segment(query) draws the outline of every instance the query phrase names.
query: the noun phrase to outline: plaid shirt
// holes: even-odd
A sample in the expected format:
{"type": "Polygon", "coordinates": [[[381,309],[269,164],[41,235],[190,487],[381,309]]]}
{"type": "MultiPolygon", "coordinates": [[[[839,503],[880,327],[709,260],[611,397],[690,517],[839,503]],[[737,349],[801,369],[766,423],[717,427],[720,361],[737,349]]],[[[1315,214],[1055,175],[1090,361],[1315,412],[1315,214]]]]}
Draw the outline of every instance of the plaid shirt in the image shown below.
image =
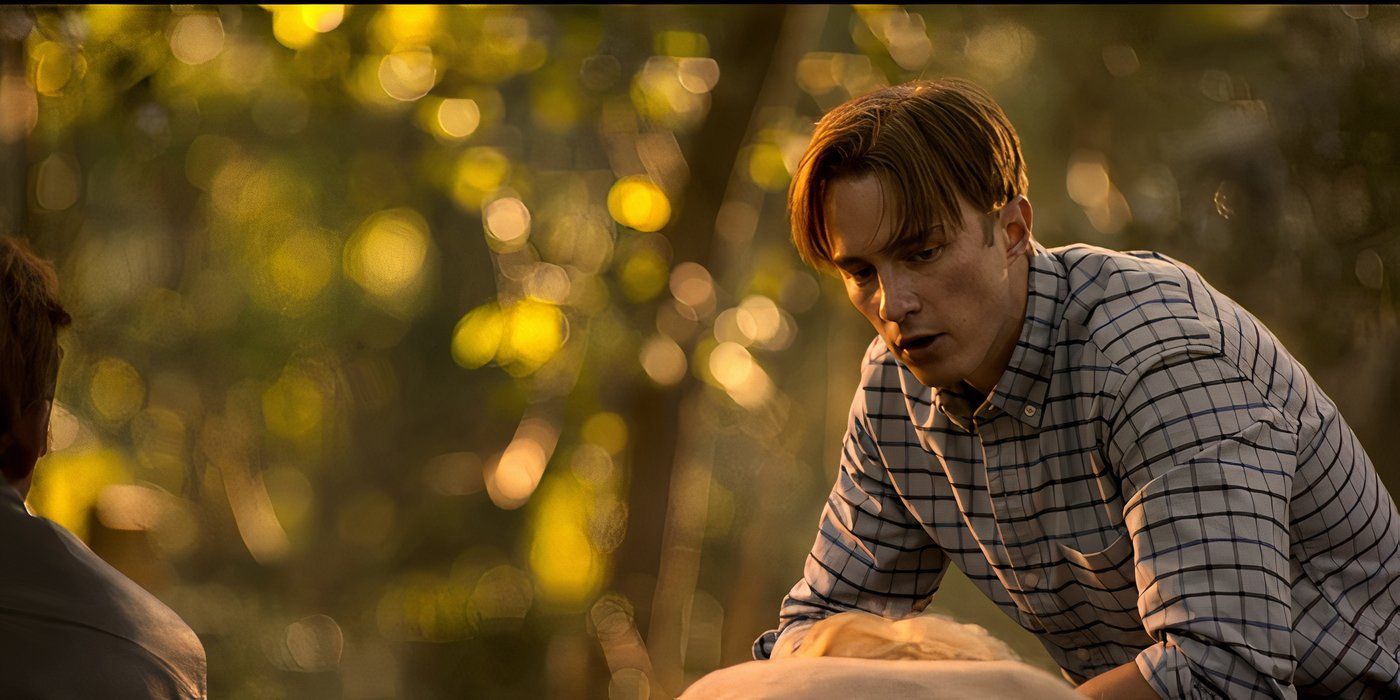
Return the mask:
{"type": "Polygon", "coordinates": [[[1400,517],[1367,456],[1331,400],[1264,326],[1185,265],[1155,253],[1119,253],[1082,245],[1048,250],[1038,245],[1031,260],[1026,321],[1009,365],[993,393],[976,407],[958,392],[925,388],[876,340],[867,351],[845,438],[840,468],[803,575],[782,604],[780,626],[755,642],[755,657],[768,658],[780,633],[796,632],[826,615],[855,608],[897,619],[923,610],[951,561],[1011,618],[1036,635],[1068,675],[1079,682],[1132,660],[1163,697],[1336,695],[1358,697],[1400,693],[1400,517]]]}

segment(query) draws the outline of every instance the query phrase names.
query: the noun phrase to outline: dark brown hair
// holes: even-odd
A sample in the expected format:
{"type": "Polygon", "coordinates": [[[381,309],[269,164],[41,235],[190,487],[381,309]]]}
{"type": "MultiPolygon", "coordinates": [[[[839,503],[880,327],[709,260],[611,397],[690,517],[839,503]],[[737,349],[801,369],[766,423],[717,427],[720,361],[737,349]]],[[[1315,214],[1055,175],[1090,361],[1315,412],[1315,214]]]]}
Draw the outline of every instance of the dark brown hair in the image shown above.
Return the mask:
{"type": "Polygon", "coordinates": [[[875,174],[897,204],[896,242],[921,234],[940,223],[950,236],[960,225],[959,195],[984,213],[998,209],[1028,190],[1025,165],[1015,130],[999,106],[984,90],[963,79],[917,81],[881,89],[849,101],[828,112],[819,122],[791,184],[788,198],[793,242],[803,260],[817,268],[831,264],[831,246],[824,219],[825,191],[832,180],[875,174]]]}
{"type": "MultiPolygon", "coordinates": [[[[0,235],[0,433],[9,430],[22,411],[36,400],[45,398],[57,368],[58,356],[57,331],[71,324],[71,317],[59,302],[57,277],[52,265],[35,254],[24,242],[0,235]]],[[[7,474],[13,479],[24,476],[7,474]]]]}

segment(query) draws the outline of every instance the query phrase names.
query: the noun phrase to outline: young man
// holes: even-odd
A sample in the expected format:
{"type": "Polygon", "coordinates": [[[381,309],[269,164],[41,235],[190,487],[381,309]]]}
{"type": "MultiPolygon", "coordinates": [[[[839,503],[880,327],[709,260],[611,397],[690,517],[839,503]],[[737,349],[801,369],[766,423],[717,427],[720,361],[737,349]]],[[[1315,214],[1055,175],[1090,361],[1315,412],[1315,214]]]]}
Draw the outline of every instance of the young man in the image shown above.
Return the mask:
{"type": "Polygon", "coordinates": [[[48,426],[60,358],[57,332],[71,321],[59,302],[54,269],[11,238],[0,238],[0,471],[5,479],[0,484],[0,698],[205,698],[205,655],[199,639],[173,611],[100,559],[75,536],[50,521],[30,515],[24,504],[37,460],[47,452],[48,426]]]}
{"type": "Polygon", "coordinates": [[[1025,169],[1016,132],[990,96],[965,81],[902,84],[852,100],[821,119],[790,190],[793,238],[806,262],[838,271],[851,301],[878,333],[865,356],[837,476],[802,578],[783,602],[779,627],[754,644],[758,659],[797,648],[808,625],[835,612],[858,609],[897,619],[923,610],[951,563],[1011,617],[1036,636],[1084,694],[1096,697],[1373,696],[1400,693],[1400,517],[1360,444],[1331,401],[1262,324],[1183,264],[1152,253],[1121,253],[1080,245],[1048,250],[1034,241],[1025,169]]]}

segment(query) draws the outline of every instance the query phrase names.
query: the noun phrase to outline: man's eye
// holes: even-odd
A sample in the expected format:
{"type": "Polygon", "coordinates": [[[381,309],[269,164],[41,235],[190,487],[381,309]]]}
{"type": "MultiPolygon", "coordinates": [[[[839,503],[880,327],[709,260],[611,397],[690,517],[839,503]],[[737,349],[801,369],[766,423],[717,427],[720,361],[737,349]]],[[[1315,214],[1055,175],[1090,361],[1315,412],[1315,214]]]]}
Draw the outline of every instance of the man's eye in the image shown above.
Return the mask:
{"type": "Polygon", "coordinates": [[[943,246],[933,246],[935,247],[926,248],[914,254],[913,257],[917,262],[928,262],[936,259],[942,250],[943,246]]]}
{"type": "Polygon", "coordinates": [[[873,270],[870,268],[859,268],[849,273],[852,279],[860,283],[866,282],[873,277],[873,270]]]}

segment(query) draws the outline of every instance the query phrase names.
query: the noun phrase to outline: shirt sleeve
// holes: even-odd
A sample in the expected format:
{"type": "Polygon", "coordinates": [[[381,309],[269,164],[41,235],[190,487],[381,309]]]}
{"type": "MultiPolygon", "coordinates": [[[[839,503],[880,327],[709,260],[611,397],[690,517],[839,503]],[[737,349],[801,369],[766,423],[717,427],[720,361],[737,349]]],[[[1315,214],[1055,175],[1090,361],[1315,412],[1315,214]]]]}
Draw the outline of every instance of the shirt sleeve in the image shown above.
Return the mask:
{"type": "Polygon", "coordinates": [[[901,618],[922,610],[937,588],[945,570],[946,556],[912,515],[890,482],[866,408],[867,395],[881,396],[879,391],[868,387],[857,392],[844,440],[839,472],[822,513],[817,537],[805,564],[803,577],[783,600],[778,629],[768,631],[755,642],[753,650],[755,659],[769,659],[782,634],[785,648],[794,649],[801,642],[790,637],[802,634],[815,621],[839,612],[861,610],[889,618],[901,618]]]}
{"type": "Polygon", "coordinates": [[[1146,631],[1156,642],[1136,656],[1137,668],[1162,697],[1297,697],[1291,681],[1296,663],[1293,650],[1288,515],[1298,440],[1296,423],[1272,406],[1252,380],[1216,351],[1186,347],[1164,354],[1128,374],[1110,425],[1109,455],[1124,484],[1124,521],[1134,548],[1140,615],[1146,631]]]}

